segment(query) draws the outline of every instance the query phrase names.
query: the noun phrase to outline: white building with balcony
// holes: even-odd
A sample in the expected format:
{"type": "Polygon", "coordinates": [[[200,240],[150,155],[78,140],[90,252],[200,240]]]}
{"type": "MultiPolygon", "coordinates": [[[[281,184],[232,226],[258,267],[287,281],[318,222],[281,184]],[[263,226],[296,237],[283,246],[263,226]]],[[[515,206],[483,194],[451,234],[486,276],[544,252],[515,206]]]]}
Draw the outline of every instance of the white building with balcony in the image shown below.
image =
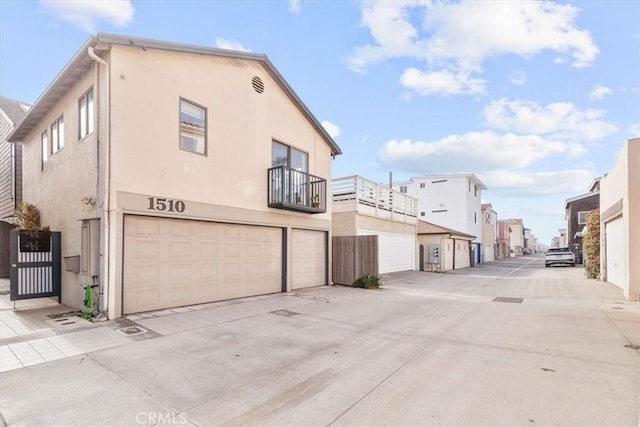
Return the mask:
{"type": "Polygon", "coordinates": [[[413,177],[408,181],[393,184],[393,188],[402,193],[414,197],[418,200],[418,219],[471,235],[476,236],[471,245],[474,255],[475,263],[481,263],[482,231],[481,204],[482,190],[486,190],[487,186],[472,174],[454,174],[450,175],[433,175],[413,177]]]}
{"type": "Polygon", "coordinates": [[[333,237],[348,236],[363,236],[374,235],[378,236],[378,250],[379,274],[416,269],[416,259],[417,211],[418,201],[413,197],[359,176],[349,176],[332,179],[331,189],[332,193],[332,233],[333,237]]]}

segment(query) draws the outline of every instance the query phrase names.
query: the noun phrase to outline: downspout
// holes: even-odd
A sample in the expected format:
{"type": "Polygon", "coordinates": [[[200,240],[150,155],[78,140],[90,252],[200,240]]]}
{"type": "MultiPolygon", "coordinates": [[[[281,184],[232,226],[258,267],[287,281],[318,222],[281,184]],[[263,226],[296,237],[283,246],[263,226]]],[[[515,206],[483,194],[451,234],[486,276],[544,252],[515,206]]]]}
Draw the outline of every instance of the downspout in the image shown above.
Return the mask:
{"type": "MultiPolygon", "coordinates": [[[[107,95],[107,99],[105,111],[105,141],[106,145],[105,150],[105,169],[106,173],[105,188],[102,199],[103,213],[103,217],[105,221],[104,241],[104,255],[106,260],[104,272],[104,276],[100,282],[100,289],[102,296],[102,305],[101,309],[103,313],[108,313],[109,277],[111,273],[110,260],[110,245],[111,241],[110,230],[110,198],[111,170],[110,159],[111,155],[110,132],[110,118],[109,114],[110,108],[110,101],[109,96],[110,86],[110,68],[108,63],[95,54],[93,47],[89,46],[87,50],[89,57],[105,67],[106,73],[105,92],[107,95]]],[[[100,179],[100,126],[102,122],[100,115],[101,111],[99,77],[99,70],[96,71],[96,83],[97,89],[94,93],[94,101],[97,106],[96,134],[97,148],[97,187],[100,179]]]]}

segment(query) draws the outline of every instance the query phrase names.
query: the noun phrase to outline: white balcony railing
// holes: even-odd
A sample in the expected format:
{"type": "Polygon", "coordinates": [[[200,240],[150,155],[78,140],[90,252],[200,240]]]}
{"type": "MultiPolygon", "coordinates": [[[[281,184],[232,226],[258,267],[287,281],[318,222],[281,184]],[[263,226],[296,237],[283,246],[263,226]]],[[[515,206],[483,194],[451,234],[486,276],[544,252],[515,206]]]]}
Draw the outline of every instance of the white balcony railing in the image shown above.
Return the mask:
{"type": "Polygon", "coordinates": [[[417,223],[417,216],[418,204],[417,199],[375,182],[356,175],[342,178],[332,179],[331,186],[333,207],[332,212],[356,212],[408,223],[417,223]]]}

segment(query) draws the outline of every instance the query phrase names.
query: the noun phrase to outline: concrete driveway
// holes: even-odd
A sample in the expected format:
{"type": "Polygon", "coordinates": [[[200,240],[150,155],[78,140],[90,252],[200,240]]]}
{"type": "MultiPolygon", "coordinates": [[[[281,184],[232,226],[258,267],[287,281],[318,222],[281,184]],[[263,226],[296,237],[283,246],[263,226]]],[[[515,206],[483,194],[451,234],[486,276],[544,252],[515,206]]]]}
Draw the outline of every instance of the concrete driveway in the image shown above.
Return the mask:
{"type": "Polygon", "coordinates": [[[620,290],[606,283],[584,279],[582,268],[544,268],[542,258],[524,257],[443,274],[408,272],[384,276],[382,291],[332,287],[151,313],[101,325],[101,329],[136,324],[148,331],[110,348],[0,373],[0,414],[7,425],[125,426],[165,424],[206,426],[211,425],[281,425],[304,426],[346,425],[557,426],[638,426],[640,402],[640,351],[630,347],[640,345],[640,305],[625,301],[620,290]]]}

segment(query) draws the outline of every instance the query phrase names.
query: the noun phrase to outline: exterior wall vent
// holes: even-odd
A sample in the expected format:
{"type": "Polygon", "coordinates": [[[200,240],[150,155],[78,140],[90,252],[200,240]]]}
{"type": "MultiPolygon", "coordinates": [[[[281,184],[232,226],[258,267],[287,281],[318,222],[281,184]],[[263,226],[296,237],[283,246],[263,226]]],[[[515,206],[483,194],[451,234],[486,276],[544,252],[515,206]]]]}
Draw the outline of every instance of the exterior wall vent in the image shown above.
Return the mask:
{"type": "Polygon", "coordinates": [[[254,89],[257,93],[263,93],[264,91],[264,84],[262,80],[258,76],[254,76],[252,79],[252,85],[254,89]]]}

